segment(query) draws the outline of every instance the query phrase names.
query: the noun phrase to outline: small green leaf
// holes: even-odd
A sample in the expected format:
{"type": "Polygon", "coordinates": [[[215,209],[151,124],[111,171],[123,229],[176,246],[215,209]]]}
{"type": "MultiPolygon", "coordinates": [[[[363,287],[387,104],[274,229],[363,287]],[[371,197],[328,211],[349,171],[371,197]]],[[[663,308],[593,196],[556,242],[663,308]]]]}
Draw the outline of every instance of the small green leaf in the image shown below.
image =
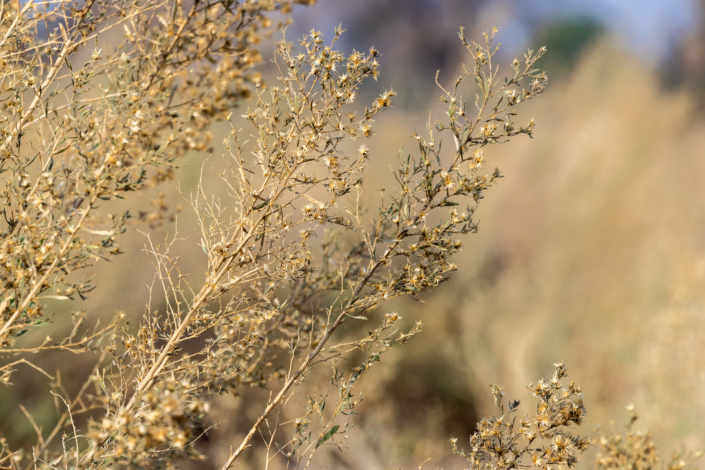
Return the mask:
{"type": "Polygon", "coordinates": [[[288,453],[284,451],[284,450],[279,444],[275,442],[275,444],[280,452],[286,457],[289,458],[291,457],[288,453]]]}
{"type": "Polygon", "coordinates": [[[255,211],[263,208],[268,205],[269,201],[269,199],[268,199],[264,202],[252,208],[255,210],[255,211]]]}
{"type": "Polygon", "coordinates": [[[317,445],[317,447],[324,443],[324,442],[328,440],[336,433],[339,428],[339,425],[335,425],[322,436],[317,445]]]}

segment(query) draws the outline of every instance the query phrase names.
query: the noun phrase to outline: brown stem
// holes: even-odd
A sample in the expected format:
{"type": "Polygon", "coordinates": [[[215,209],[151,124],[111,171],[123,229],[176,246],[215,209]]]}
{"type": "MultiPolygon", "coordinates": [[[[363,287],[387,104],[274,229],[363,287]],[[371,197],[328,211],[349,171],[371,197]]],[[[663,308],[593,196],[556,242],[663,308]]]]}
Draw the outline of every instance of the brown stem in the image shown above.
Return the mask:
{"type": "Polygon", "coordinates": [[[342,310],[334,323],[325,334],[316,348],[307,357],[294,374],[289,378],[280,391],[258,418],[238,448],[229,458],[222,468],[222,470],[229,469],[242,452],[249,446],[249,442],[256,432],[259,427],[284,397],[289,390],[308,367],[310,363],[320,352],[338,327],[341,325],[360,293],[376,270],[384,263],[389,255],[399,243],[398,239],[391,245],[387,249],[383,257],[375,263],[358,285],[347,304],[342,310]]]}
{"type": "MultiPolygon", "coordinates": [[[[183,334],[188,326],[193,315],[206,301],[218,285],[219,280],[223,277],[236,257],[245,247],[255,234],[255,228],[268,216],[268,211],[264,211],[262,215],[255,222],[250,231],[241,241],[235,250],[229,254],[222,256],[220,262],[216,268],[217,274],[201,290],[193,302],[188,312],[184,317],[176,331],[170,337],[159,356],[141,382],[137,389],[124,409],[126,411],[133,408],[140,393],[149,389],[155,382],[156,377],[160,374],[167,363],[171,349],[180,341],[183,334]]],[[[81,458],[77,465],[76,470],[83,468],[92,460],[98,450],[107,440],[107,438],[100,442],[81,458]]],[[[293,166],[270,201],[274,201],[280,196],[288,181],[293,175],[297,167],[293,166]]],[[[241,226],[229,240],[228,245],[232,245],[242,232],[241,226]]],[[[267,186],[269,177],[262,184],[263,188],[267,186]]]]}
{"type": "Polygon", "coordinates": [[[100,185],[92,197],[88,206],[64,243],[52,264],[48,268],[43,276],[35,282],[34,286],[22,303],[7,321],[0,330],[0,339],[6,333],[21,314],[25,310],[40,291],[49,277],[53,274],[59,263],[69,249],[72,242],[78,230],[85,220],[90,210],[94,205],[100,191],[100,185]]]}
{"type": "MultiPolygon", "coordinates": [[[[88,0],[77,19],[75,31],[72,37],[67,40],[57,60],[51,68],[41,86],[42,92],[51,84],[59,70],[63,67],[64,60],[75,46],[74,42],[79,33],[80,25],[90,10],[96,0],[88,0]]],[[[19,134],[31,116],[41,100],[41,95],[37,93],[31,104],[21,118],[17,125],[17,134],[19,134]]],[[[6,145],[10,146],[13,136],[11,133],[7,138],[6,145]]]]}

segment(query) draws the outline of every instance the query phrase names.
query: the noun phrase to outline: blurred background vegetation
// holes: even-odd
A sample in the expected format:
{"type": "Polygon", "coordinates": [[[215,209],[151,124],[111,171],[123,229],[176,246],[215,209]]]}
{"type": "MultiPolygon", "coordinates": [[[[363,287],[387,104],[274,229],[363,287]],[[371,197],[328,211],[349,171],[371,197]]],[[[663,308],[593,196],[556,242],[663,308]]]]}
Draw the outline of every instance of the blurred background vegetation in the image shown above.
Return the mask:
{"type": "MultiPolygon", "coordinates": [[[[382,52],[382,76],[365,91],[364,103],[390,86],[400,93],[394,109],[379,119],[366,188],[391,186],[389,167],[401,147],[414,148],[413,131],[423,132],[430,112],[442,112],[433,78],[439,68],[441,84],[453,81],[466,57],[456,32],[463,25],[475,40],[482,31],[498,25],[505,64],[528,47],[548,46],[542,65],[551,77],[545,96],[524,106],[523,116],[536,118],[538,125],[534,140],[524,139],[486,151],[490,166],[498,166],[506,176],[479,207],[480,233],[469,239],[459,262],[462,272],[419,302],[408,299],[384,307],[400,312],[406,321],[424,320],[425,331],[402,350],[393,351],[361,384],[365,398],[345,452],[330,451],[315,464],[320,468],[414,468],[430,457],[429,467],[455,468],[461,463],[450,458],[447,441],[452,434],[465,443],[480,416],[493,411],[488,383],[502,384],[510,398],[529,399],[523,386],[551,372],[553,363],[563,359],[569,366],[570,378],[583,386],[588,412],[587,430],[625,421],[624,407],[632,402],[643,417],[638,426],[652,430],[657,444],[666,454],[683,446],[705,446],[705,169],[705,2],[682,0],[575,0],[568,2],[529,0],[321,0],[314,7],[297,9],[286,37],[292,41],[314,28],[330,36],[338,23],[348,30],[339,47],[344,51],[368,49],[372,44],[382,52]]],[[[118,310],[140,316],[153,268],[141,252],[146,230],[157,240],[175,229],[169,224],[153,228],[135,223],[120,243],[126,254],[94,269],[100,285],[88,301],[68,308],[83,308],[95,316],[109,318],[118,310]]],[[[54,402],[42,375],[28,373],[3,392],[8,399],[0,403],[0,433],[16,441],[34,442],[35,434],[11,395],[36,397],[31,412],[47,430],[55,419],[54,402]]],[[[242,432],[259,409],[242,409],[242,400],[219,399],[214,415],[225,421],[204,438],[201,449],[220,463],[234,435],[242,432]]],[[[175,177],[186,195],[198,182],[203,155],[183,160],[175,177]]],[[[182,237],[195,238],[192,215],[185,211],[177,218],[182,237]]],[[[54,353],[49,361],[75,361],[76,374],[93,366],[93,361],[54,353]]],[[[203,271],[203,254],[188,249],[183,255],[192,272],[203,271]]],[[[160,188],[170,206],[181,203],[173,183],[160,188]]],[[[273,78],[271,67],[263,67],[265,83],[273,78]]],[[[237,468],[254,467],[258,462],[243,460],[237,468]]],[[[220,142],[219,129],[214,129],[214,142],[220,142]]],[[[70,390],[71,379],[61,378],[70,390]]],[[[56,306],[57,316],[67,307],[56,306]]],[[[581,468],[593,466],[587,458],[581,468]]],[[[210,468],[204,462],[192,468],[210,468]]]]}

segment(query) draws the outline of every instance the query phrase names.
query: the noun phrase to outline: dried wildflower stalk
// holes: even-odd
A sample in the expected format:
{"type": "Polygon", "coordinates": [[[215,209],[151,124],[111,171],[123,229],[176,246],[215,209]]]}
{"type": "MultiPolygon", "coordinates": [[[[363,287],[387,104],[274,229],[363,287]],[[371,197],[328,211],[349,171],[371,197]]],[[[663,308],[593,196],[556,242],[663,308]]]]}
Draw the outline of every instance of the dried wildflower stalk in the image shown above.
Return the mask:
{"type": "MultiPolygon", "coordinates": [[[[227,114],[232,130],[225,138],[228,169],[219,174],[228,193],[225,201],[207,193],[203,182],[187,200],[197,215],[200,247],[206,254],[206,278],[197,284],[182,273],[175,251],[176,235],[162,247],[149,240],[145,248],[156,273],[145,312],[135,332],[119,318],[105,330],[58,345],[73,350],[100,347],[112,357],[109,364],[100,363],[87,382],[95,387],[91,399],[66,400],[67,415],[56,429],[74,424],[74,414],[101,407],[101,419],[91,421],[87,448],[76,434],[68,434],[58,455],[41,436],[32,460],[35,465],[58,458],[78,469],[108,465],[171,466],[175,459],[198,456],[193,444],[206,425],[211,394],[236,393],[252,385],[274,388],[263,410],[221,468],[230,468],[259,432],[266,439],[266,459],[289,458],[297,466],[309,466],[319,446],[343,444],[341,417],[360,403],[351,393],[363,374],[395,344],[403,344],[421,329],[420,321],[407,333],[397,332],[398,313],[385,314],[380,325],[363,338],[334,340],[335,331],[345,322],[366,320],[376,306],[388,299],[421,293],[446,281],[457,268],[450,258],[463,247],[459,236],[478,230],[471,216],[484,193],[501,176],[498,170],[483,176],[484,147],[533,131],[533,119],[525,127],[514,124],[515,105],[542,93],[547,77],[533,66],[545,49],[513,61],[514,76],[502,81],[492,61],[497,50],[491,32],[482,44],[471,43],[459,33],[474,62],[441,97],[448,105],[447,121],[429,125],[427,138],[417,135],[418,157],[399,155],[396,192],[383,198],[378,213],[369,224],[360,205],[365,165],[372,156],[365,145],[351,152],[348,141],[372,137],[374,118],[392,105],[393,91],[387,91],[362,110],[354,105],[363,81],[380,73],[377,50],[345,56],[333,48],[342,31],[339,27],[330,46],[316,30],[301,40],[299,50],[283,41],[277,49],[278,85],[267,88],[256,83],[255,103],[245,114],[242,128],[227,114]],[[320,364],[330,364],[337,395],[326,408],[327,394],[310,395],[304,415],[291,420],[286,408],[301,385],[320,364]],[[458,87],[467,76],[476,82],[475,109],[471,116],[458,87]],[[362,351],[364,362],[348,373],[339,369],[339,361],[362,351]],[[440,136],[451,133],[454,147],[441,153],[440,136]],[[311,243],[314,233],[323,236],[317,261],[311,243]],[[201,345],[196,353],[182,353],[185,342],[201,345]]],[[[95,58],[83,76],[70,70],[74,91],[78,74],[88,84],[121,72],[123,91],[107,91],[94,102],[77,92],[53,122],[36,111],[32,120],[37,139],[53,142],[36,160],[42,173],[25,186],[8,179],[8,187],[35,187],[54,198],[31,209],[29,221],[9,225],[4,242],[13,258],[5,267],[28,266],[5,289],[5,348],[16,354],[54,346],[47,343],[26,350],[9,348],[20,330],[41,318],[40,295],[50,289],[57,295],[82,294],[89,288],[84,284],[67,285],[74,270],[88,265],[87,257],[110,251],[125,219],[113,220],[108,235],[93,207],[98,199],[116,197],[143,185],[145,166],[169,165],[189,148],[208,149],[206,125],[244,94],[249,61],[236,67],[242,79],[233,86],[219,74],[232,73],[226,57],[230,52],[239,61],[252,54],[253,35],[266,21],[250,12],[256,2],[204,4],[197,2],[140,6],[143,10],[116,9],[108,27],[129,22],[126,52],[142,59],[125,59],[117,52],[104,63],[95,58]],[[78,238],[79,229],[106,237],[101,245],[86,251],[89,242],[78,238]],[[63,168],[70,168],[71,177],[58,174],[52,159],[58,150],[64,151],[63,168]],[[251,20],[250,29],[229,30],[233,18],[221,11],[228,8],[239,21],[251,20]],[[38,259],[47,240],[55,240],[50,256],[38,259]],[[215,52],[223,54],[217,69],[206,65],[215,52]],[[172,131],[181,116],[190,127],[172,131]],[[59,184],[64,192],[57,196],[49,189],[59,184]],[[202,75],[190,76],[191,66],[202,75]]],[[[96,36],[82,29],[81,11],[62,13],[79,19],[70,32],[79,38],[96,36]]],[[[8,161],[25,162],[15,147],[8,161]]],[[[7,198],[17,202],[25,189],[18,189],[7,198]]]]}
{"type": "Polygon", "coordinates": [[[691,464],[702,456],[702,451],[688,453],[684,450],[672,454],[670,460],[664,461],[659,454],[649,432],[642,432],[634,429],[634,424],[639,418],[632,404],[626,408],[629,415],[628,421],[625,425],[627,434],[621,435],[613,431],[609,432],[601,431],[599,439],[600,451],[596,463],[597,470],[608,470],[625,469],[642,470],[660,467],[666,470],[680,470],[686,468],[693,468],[691,464]]]}
{"type": "Polygon", "coordinates": [[[478,429],[470,438],[470,452],[457,448],[457,437],[450,440],[452,452],[463,457],[470,463],[473,470],[502,470],[526,468],[554,469],[566,466],[570,468],[574,467],[578,460],[578,456],[587,450],[591,443],[589,439],[573,435],[569,432],[570,426],[581,426],[586,412],[583,402],[581,388],[572,382],[565,388],[561,381],[568,375],[564,363],[558,363],[553,376],[549,379],[543,379],[527,387],[536,400],[536,414],[522,419],[512,418],[511,414],[516,412],[520,404],[518,400],[509,401],[506,412],[502,402],[504,394],[499,386],[491,385],[495,404],[502,415],[483,419],[478,425],[478,429]]]}

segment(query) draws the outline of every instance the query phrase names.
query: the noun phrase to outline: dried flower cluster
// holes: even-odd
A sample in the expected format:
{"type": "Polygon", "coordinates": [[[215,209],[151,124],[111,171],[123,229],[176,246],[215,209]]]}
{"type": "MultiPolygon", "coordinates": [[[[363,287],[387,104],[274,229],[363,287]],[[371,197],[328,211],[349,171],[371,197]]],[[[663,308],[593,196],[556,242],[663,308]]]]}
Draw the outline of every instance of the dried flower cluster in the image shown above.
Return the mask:
{"type": "MultiPolygon", "coordinates": [[[[357,104],[363,82],[379,75],[379,51],[341,53],[334,48],[342,30],[329,43],[315,30],[294,46],[282,40],[276,50],[278,82],[264,86],[251,67],[261,60],[254,46],[272,25],[265,12],[290,10],[290,3],[263,0],[202,2],[137,0],[37,3],[31,0],[23,4],[3,2],[1,26],[0,81],[4,218],[0,250],[2,277],[0,352],[10,360],[0,366],[0,377],[7,383],[20,363],[40,369],[27,355],[49,349],[100,353],[94,369],[76,395],[70,397],[56,376],[52,389],[66,410],[48,437],[37,427],[38,443],[31,449],[12,451],[3,442],[0,464],[12,469],[27,465],[84,469],[108,466],[171,467],[178,458],[197,457],[196,440],[209,425],[209,401],[217,394],[240,395],[245,387],[266,387],[272,392],[242,440],[234,444],[222,468],[229,469],[259,434],[266,442],[267,457],[307,468],[321,445],[342,446],[352,410],[361,402],[352,392],[362,376],[391,348],[421,331],[421,322],[401,333],[398,313],[386,313],[366,336],[354,339],[336,333],[344,323],[374,320],[374,307],[391,298],[419,294],[446,281],[457,268],[452,258],[462,247],[461,236],[478,230],[472,214],[485,193],[501,176],[498,170],[485,173],[485,147],[534,131],[534,121],[517,125],[515,106],[542,93],[548,77],[533,67],[545,48],[513,61],[514,76],[501,80],[494,59],[493,30],[480,45],[460,36],[473,61],[440,98],[448,105],[447,120],[429,125],[427,136],[416,135],[418,156],[401,155],[393,173],[397,189],[385,193],[371,222],[362,206],[363,172],[372,155],[366,145],[350,144],[373,136],[376,116],[391,107],[395,91],[387,90],[365,107],[357,104]],[[124,313],[103,329],[87,330],[84,312],[74,313],[69,337],[25,345],[18,339],[24,332],[47,321],[45,300],[81,297],[95,287],[77,273],[98,259],[120,253],[115,238],[124,231],[129,214],[109,215],[100,211],[102,201],[119,198],[175,176],[177,159],[187,152],[212,150],[211,123],[225,118],[231,127],[224,139],[226,169],[218,174],[227,197],[216,198],[202,181],[193,194],[183,196],[196,215],[205,275],[202,279],[185,274],[175,248],[183,242],[175,235],[159,246],[148,237],[145,251],[156,269],[143,316],[132,326],[124,313]],[[301,384],[327,364],[332,369],[332,395],[323,386],[307,398],[304,415],[288,408],[301,384]],[[461,83],[467,78],[477,87],[468,106],[461,93],[461,83]],[[235,104],[253,90],[251,107],[233,116],[235,104]],[[443,134],[455,144],[440,151],[443,134]]],[[[553,380],[541,382],[533,389],[539,403],[535,420],[515,428],[503,417],[484,422],[468,457],[473,463],[492,458],[508,469],[527,452],[552,464],[572,464],[588,442],[571,436],[563,428],[580,423],[584,412],[577,387],[561,387],[562,365],[553,380]],[[553,439],[553,445],[540,451],[519,448],[518,440],[553,439]]],[[[158,197],[156,213],[143,217],[150,222],[167,221],[169,212],[158,197]]]]}
{"type": "Polygon", "coordinates": [[[502,402],[504,393],[498,385],[491,385],[495,404],[502,415],[483,419],[478,425],[478,430],[470,438],[470,448],[468,452],[457,448],[457,438],[451,438],[451,451],[470,461],[473,470],[503,470],[525,468],[555,469],[566,466],[572,468],[577,464],[579,455],[586,451],[591,445],[590,439],[571,434],[570,427],[582,425],[586,411],[583,402],[581,388],[572,382],[565,387],[561,381],[567,376],[565,365],[559,362],[551,379],[543,379],[527,387],[536,400],[536,411],[534,415],[519,419],[510,415],[518,410],[520,403],[517,399],[509,402],[506,412],[502,402]]]}
{"type": "Polygon", "coordinates": [[[650,433],[635,430],[634,425],[638,417],[633,405],[628,405],[627,410],[629,417],[626,427],[626,435],[621,435],[615,432],[602,432],[599,439],[600,449],[597,459],[597,470],[629,469],[634,470],[652,469],[660,467],[666,470],[680,470],[686,468],[694,468],[690,465],[702,455],[702,451],[691,453],[683,451],[672,453],[670,460],[663,460],[660,456],[653,441],[650,433]]]}
{"type": "MultiPolygon", "coordinates": [[[[101,0],[48,2],[3,0],[0,21],[0,157],[2,214],[0,262],[3,295],[0,304],[0,344],[10,348],[18,334],[42,321],[45,298],[62,299],[82,297],[94,287],[72,274],[98,259],[120,253],[116,240],[130,214],[112,215],[97,210],[100,204],[173,177],[174,160],[191,150],[211,150],[210,125],[250,92],[248,85],[259,78],[252,68],[261,60],[254,46],[271,22],[262,11],[290,9],[289,2],[255,1],[123,1],[101,0]]],[[[143,216],[151,222],[164,217],[167,210],[157,203],[157,211],[143,216]]]]}
{"type": "Polygon", "coordinates": [[[114,419],[105,419],[101,426],[94,426],[88,437],[94,440],[106,440],[110,435],[117,436],[106,444],[115,461],[134,466],[141,466],[144,461],[153,461],[155,449],[161,449],[158,460],[166,461],[179,458],[197,457],[198,455],[190,444],[204,431],[203,422],[209,407],[209,403],[193,398],[186,402],[179,392],[183,387],[172,379],[168,378],[138,398],[141,404],[140,414],[122,412],[114,419]]]}

